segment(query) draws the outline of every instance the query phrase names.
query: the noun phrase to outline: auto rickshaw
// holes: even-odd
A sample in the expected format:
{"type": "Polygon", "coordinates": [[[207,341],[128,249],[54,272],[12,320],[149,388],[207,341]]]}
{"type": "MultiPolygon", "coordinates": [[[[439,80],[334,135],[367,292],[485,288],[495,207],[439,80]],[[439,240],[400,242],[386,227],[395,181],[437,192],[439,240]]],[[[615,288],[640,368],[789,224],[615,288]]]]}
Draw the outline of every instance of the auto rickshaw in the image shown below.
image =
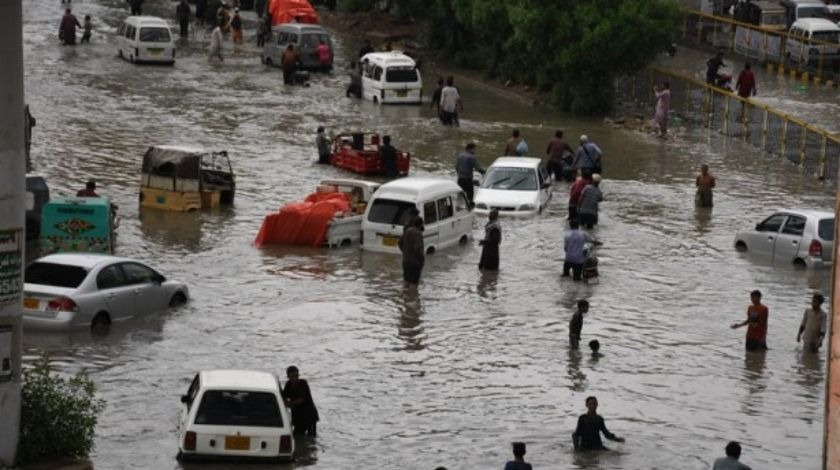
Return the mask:
{"type": "Polygon", "coordinates": [[[44,205],[41,213],[40,246],[42,256],[52,253],[61,252],[84,252],[112,254],[114,246],[114,232],[118,224],[115,210],[107,197],[67,197],[65,198],[54,198],[44,205]]]}
{"type": "Polygon", "coordinates": [[[232,204],[235,193],[235,177],[226,151],[213,152],[197,148],[169,146],[153,146],[148,149],[143,159],[140,193],[140,206],[182,212],[211,208],[216,208],[221,204],[232,204]]]}

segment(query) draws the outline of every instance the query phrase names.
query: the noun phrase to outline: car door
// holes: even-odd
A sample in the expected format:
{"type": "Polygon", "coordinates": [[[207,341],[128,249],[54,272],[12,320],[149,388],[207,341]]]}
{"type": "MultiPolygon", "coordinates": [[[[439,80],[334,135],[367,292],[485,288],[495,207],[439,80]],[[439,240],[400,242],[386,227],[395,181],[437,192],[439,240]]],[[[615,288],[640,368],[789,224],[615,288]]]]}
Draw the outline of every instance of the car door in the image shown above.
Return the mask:
{"type": "Polygon", "coordinates": [[[431,245],[439,249],[441,244],[440,231],[440,226],[437,221],[437,209],[436,200],[423,202],[423,207],[424,235],[425,248],[428,249],[431,245]]]}
{"type": "Polygon", "coordinates": [[[163,310],[168,304],[168,299],[164,288],[159,281],[160,275],[152,269],[142,264],[135,262],[124,262],[121,266],[125,274],[126,280],[126,284],[130,286],[136,303],[136,315],[145,315],[163,310]]]}
{"type": "Polygon", "coordinates": [[[792,262],[797,256],[802,240],[807,220],[804,216],[789,214],[776,240],[774,247],[774,259],[782,261],[787,261],[792,262]]]}
{"type": "Polygon", "coordinates": [[[455,212],[453,202],[451,196],[445,196],[437,199],[436,203],[437,207],[438,221],[440,225],[439,237],[441,246],[448,246],[457,243],[459,236],[457,222],[454,216],[455,212]]]}
{"type": "MultiPolygon", "coordinates": [[[[109,315],[112,321],[120,321],[133,317],[136,313],[135,304],[135,296],[132,291],[132,287],[126,284],[125,274],[118,263],[103,268],[98,273],[96,279],[97,288],[104,301],[107,306],[109,315]]],[[[100,312],[91,312],[92,316],[100,312]]]]}
{"type": "Polygon", "coordinates": [[[769,256],[773,256],[776,240],[783,225],[787,217],[785,213],[778,213],[772,215],[758,224],[753,232],[751,233],[750,240],[746,241],[748,250],[752,252],[769,256]]]}
{"type": "Polygon", "coordinates": [[[461,191],[452,195],[455,205],[455,217],[457,230],[460,240],[460,235],[466,235],[470,238],[473,228],[473,222],[474,216],[470,209],[465,193],[461,191]]]}

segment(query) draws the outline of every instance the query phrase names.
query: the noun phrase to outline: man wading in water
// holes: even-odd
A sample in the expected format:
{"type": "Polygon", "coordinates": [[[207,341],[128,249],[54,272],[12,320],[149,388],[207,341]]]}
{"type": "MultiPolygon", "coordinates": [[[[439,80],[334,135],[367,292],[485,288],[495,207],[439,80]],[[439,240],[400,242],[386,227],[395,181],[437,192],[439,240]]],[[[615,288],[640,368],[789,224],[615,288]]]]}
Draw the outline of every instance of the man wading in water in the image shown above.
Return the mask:
{"type": "Polygon", "coordinates": [[[746,320],[742,322],[732,324],[730,328],[734,329],[748,325],[746,336],[745,345],[747,351],[760,351],[767,350],[766,339],[769,315],[769,309],[761,303],[762,293],[758,290],[753,290],[750,295],[752,304],[748,307],[746,320]]]}
{"type": "Polygon", "coordinates": [[[424,226],[422,217],[414,216],[404,230],[403,234],[400,238],[398,244],[399,248],[402,253],[402,264],[405,283],[406,287],[416,287],[418,286],[425,259],[425,251],[423,235],[424,226]]]}
{"type": "Polygon", "coordinates": [[[498,209],[493,209],[489,214],[487,223],[485,226],[485,238],[478,243],[482,246],[482,251],[479,266],[479,270],[497,271],[499,268],[499,246],[501,241],[502,235],[501,227],[498,221],[499,213],[498,209]]]}
{"type": "Polygon", "coordinates": [[[575,450],[583,451],[594,450],[610,450],[603,445],[600,435],[602,432],[606,438],[618,442],[625,442],[624,438],[618,437],[607,430],[604,420],[597,412],[598,401],[596,397],[591,396],[586,399],[586,405],[588,412],[579,417],[577,427],[572,436],[575,450]]]}
{"type": "Polygon", "coordinates": [[[713,195],[712,190],[716,184],[715,178],[709,173],[709,168],[707,164],[702,164],[700,168],[700,174],[697,176],[696,181],[697,191],[695,199],[696,206],[701,207],[709,208],[713,207],[713,195]]]}

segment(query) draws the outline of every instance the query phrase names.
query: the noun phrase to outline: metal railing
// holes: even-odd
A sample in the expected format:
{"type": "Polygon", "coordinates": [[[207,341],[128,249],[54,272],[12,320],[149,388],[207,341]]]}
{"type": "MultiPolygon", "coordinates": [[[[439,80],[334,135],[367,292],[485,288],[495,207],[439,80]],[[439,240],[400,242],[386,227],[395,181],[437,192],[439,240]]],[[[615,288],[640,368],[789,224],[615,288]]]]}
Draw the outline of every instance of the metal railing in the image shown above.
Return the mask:
{"type": "Polygon", "coordinates": [[[619,97],[632,100],[638,106],[653,109],[655,102],[653,91],[654,84],[660,84],[665,81],[669,82],[671,91],[670,112],[688,121],[714,129],[726,135],[743,139],[756,147],[773,154],[780,155],[801,168],[807,174],[836,183],[838,176],[838,162],[840,158],[840,137],[773,108],[739,96],[727,90],[715,87],[686,75],[655,67],[650,67],[634,75],[620,79],[617,84],[619,97]]]}
{"type": "Polygon", "coordinates": [[[804,74],[821,81],[832,80],[837,81],[840,76],[840,43],[809,39],[780,30],[775,30],[695,11],[687,11],[685,15],[681,35],[682,40],[688,44],[709,46],[720,49],[730,51],[759,62],[772,64],[804,74]]]}

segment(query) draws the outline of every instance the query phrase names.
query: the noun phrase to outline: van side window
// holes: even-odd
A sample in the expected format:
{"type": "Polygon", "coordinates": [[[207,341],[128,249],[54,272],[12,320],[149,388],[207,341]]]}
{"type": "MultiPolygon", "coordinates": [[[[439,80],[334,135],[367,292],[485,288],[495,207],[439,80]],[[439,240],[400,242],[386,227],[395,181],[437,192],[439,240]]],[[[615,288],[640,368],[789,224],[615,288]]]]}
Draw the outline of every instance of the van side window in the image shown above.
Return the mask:
{"type": "Polygon", "coordinates": [[[297,44],[298,42],[298,35],[296,34],[290,33],[288,36],[289,39],[288,40],[289,43],[297,44]]]}
{"type": "Polygon", "coordinates": [[[118,32],[117,34],[124,37],[126,25],[123,23],[118,30],[118,32]]]}
{"type": "Polygon", "coordinates": [[[363,63],[363,68],[364,76],[367,78],[372,78],[374,66],[368,62],[364,64],[363,63]]]}
{"type": "Polygon", "coordinates": [[[430,201],[425,203],[424,204],[424,224],[430,224],[435,222],[438,220],[435,201],[430,201]]]}
{"type": "Polygon", "coordinates": [[[198,374],[196,374],[188,390],[187,395],[187,403],[186,403],[188,410],[190,409],[195,400],[197,394],[199,390],[199,378],[198,374]]]}
{"type": "Polygon", "coordinates": [[[469,210],[469,206],[465,194],[462,192],[455,196],[455,201],[456,211],[459,213],[469,210]]]}
{"type": "Polygon", "coordinates": [[[288,33],[284,32],[279,32],[278,35],[277,44],[280,45],[286,44],[288,41],[288,37],[289,37],[288,33]]]}
{"type": "Polygon", "coordinates": [[[454,213],[451,197],[445,197],[437,200],[437,207],[439,218],[439,220],[443,220],[452,217],[454,213]]]}
{"type": "Polygon", "coordinates": [[[373,79],[377,81],[381,80],[383,69],[379,66],[375,66],[373,73],[373,79]]]}

